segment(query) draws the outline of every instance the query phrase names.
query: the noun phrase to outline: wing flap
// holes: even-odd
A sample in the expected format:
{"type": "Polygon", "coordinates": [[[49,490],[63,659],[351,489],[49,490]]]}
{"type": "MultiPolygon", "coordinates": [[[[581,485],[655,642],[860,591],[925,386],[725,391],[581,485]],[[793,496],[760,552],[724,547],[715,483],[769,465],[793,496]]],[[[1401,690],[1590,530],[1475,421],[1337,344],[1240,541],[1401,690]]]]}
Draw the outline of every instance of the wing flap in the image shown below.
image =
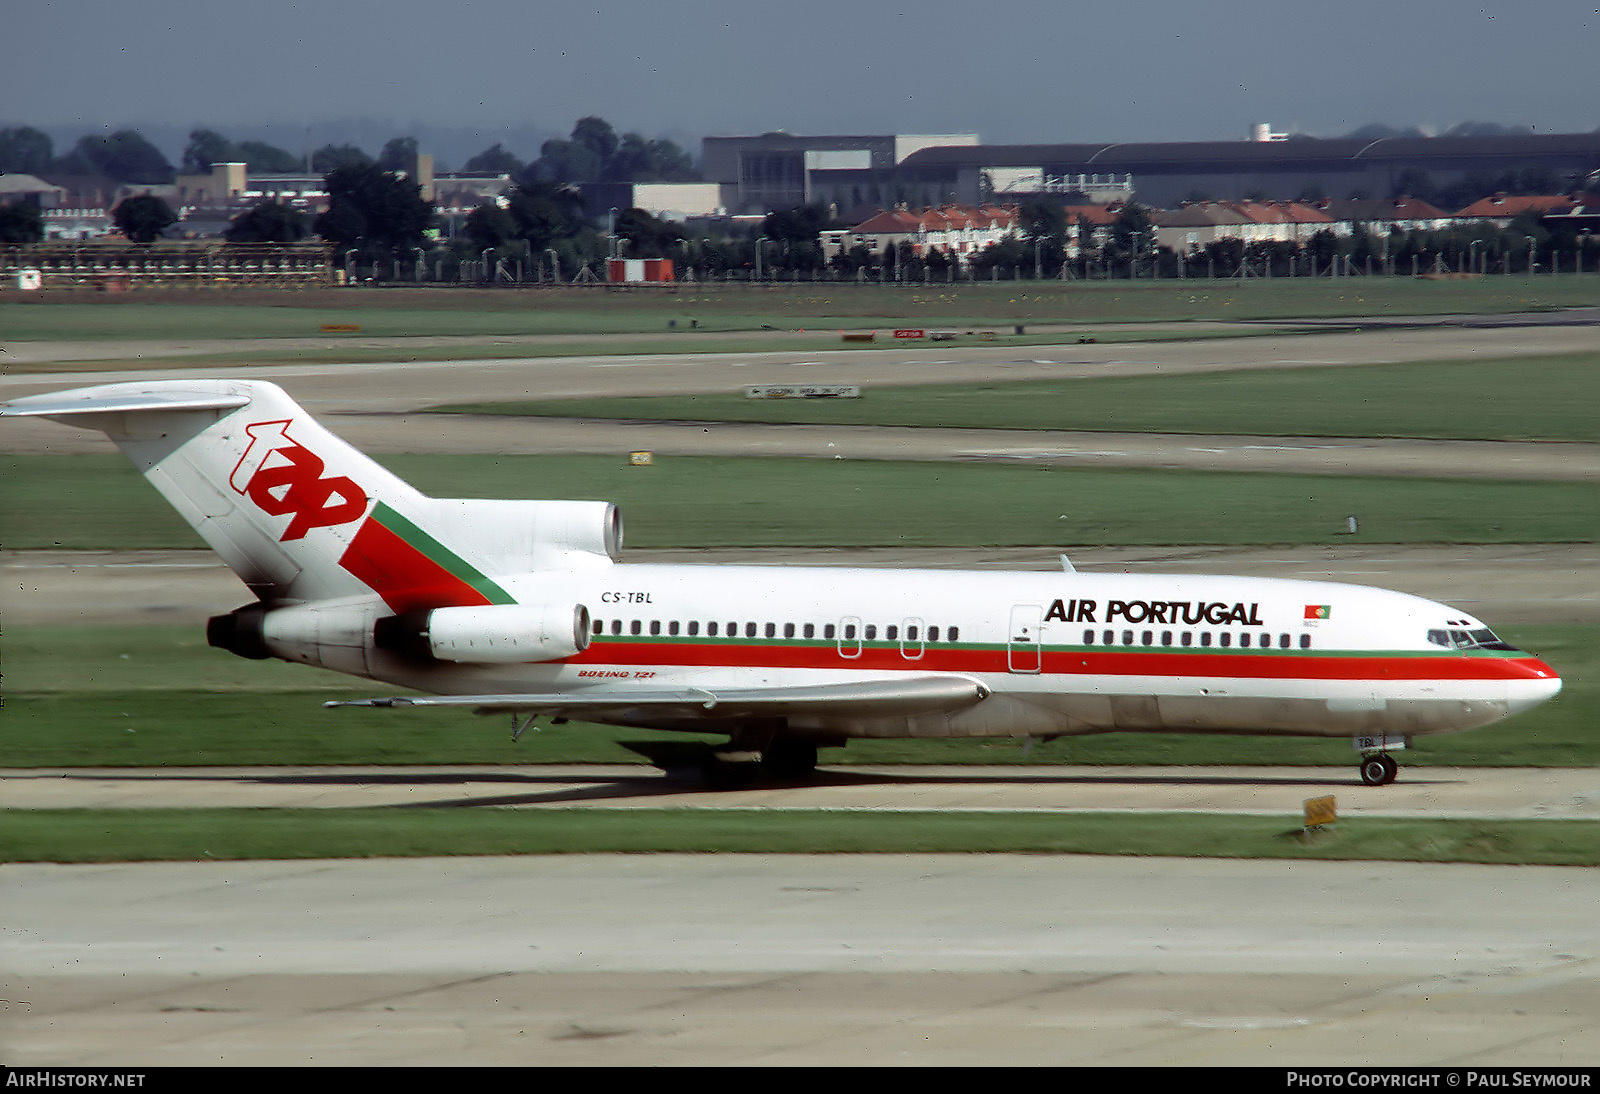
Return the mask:
{"type": "Polygon", "coordinates": [[[958,676],[916,676],[831,684],[778,687],[733,687],[662,689],[599,687],[559,693],[393,697],[325,702],[325,707],[465,707],[482,714],[507,712],[578,717],[629,712],[711,718],[794,715],[822,713],[863,716],[902,716],[968,707],[988,697],[989,689],[974,679],[958,676]]]}

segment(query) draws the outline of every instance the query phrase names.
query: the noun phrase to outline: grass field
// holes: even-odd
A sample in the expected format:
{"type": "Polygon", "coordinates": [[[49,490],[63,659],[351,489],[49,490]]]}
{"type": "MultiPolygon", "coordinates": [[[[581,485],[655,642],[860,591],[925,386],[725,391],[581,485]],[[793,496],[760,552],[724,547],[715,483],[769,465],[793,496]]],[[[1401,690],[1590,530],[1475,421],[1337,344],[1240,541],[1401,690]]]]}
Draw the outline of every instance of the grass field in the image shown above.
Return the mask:
{"type": "Polygon", "coordinates": [[[547,400],[447,406],[444,411],[621,419],[739,422],[1265,435],[1579,441],[1600,442],[1600,353],[1579,355],[1363,366],[1239,371],[1199,374],[925,386],[869,385],[860,399],[747,399],[737,393],[683,396],[547,400]]]}
{"type": "Polygon", "coordinates": [[[316,336],[322,323],[360,324],[364,336],[412,337],[644,333],[674,328],[687,339],[699,331],[760,331],[764,328],[852,329],[907,325],[937,327],[1027,322],[1059,324],[1505,313],[1600,304],[1600,275],[1534,278],[1491,278],[1478,281],[1425,281],[1412,278],[1229,282],[996,283],[888,286],[805,282],[789,285],[682,285],[667,289],[578,288],[529,290],[359,288],[283,293],[244,290],[224,295],[166,290],[107,297],[78,294],[45,294],[26,302],[0,297],[0,329],[8,340],[280,338],[316,336]]]}
{"type": "MultiPolygon", "coordinates": [[[[546,725],[512,743],[509,719],[442,710],[323,709],[323,700],[395,693],[384,685],[275,661],[247,661],[207,647],[199,626],[117,628],[11,627],[5,636],[5,713],[0,718],[0,767],[203,766],[307,764],[640,763],[633,742],[656,754],[713,738],[584,724],[546,725]]],[[[1504,636],[1548,660],[1564,677],[1564,691],[1556,699],[1516,719],[1468,733],[1420,739],[1401,759],[1405,766],[1600,766],[1600,634],[1598,627],[1546,625],[1503,629],[1504,636]]],[[[1349,740],[1140,734],[1113,734],[1061,739],[1025,753],[1017,740],[855,741],[842,751],[825,751],[824,763],[1031,764],[1035,763],[1315,765],[1354,766],[1349,740]]]]}
{"type": "MultiPolygon", "coordinates": [[[[1309,476],[1155,470],[1084,470],[970,462],[912,463],[775,458],[670,457],[636,468],[619,456],[383,456],[381,463],[432,496],[606,499],[620,504],[627,520],[627,542],[636,547],[1117,545],[1396,542],[1585,542],[1600,538],[1600,484],[1309,476]],[[1345,517],[1360,516],[1360,535],[1344,536],[1345,517]]],[[[198,538],[120,456],[0,456],[0,542],[10,549],[64,548],[83,549],[198,547],[198,538]]]]}
{"type": "Polygon", "coordinates": [[[1311,835],[1301,832],[1298,817],[1192,815],[960,813],[922,812],[861,814],[779,810],[758,812],[577,809],[525,810],[477,809],[0,811],[0,861],[103,862],[111,861],[348,858],[387,856],[550,854],[622,852],[753,853],[991,853],[1165,855],[1200,857],[1600,865],[1600,821],[1345,820],[1311,835]]]}

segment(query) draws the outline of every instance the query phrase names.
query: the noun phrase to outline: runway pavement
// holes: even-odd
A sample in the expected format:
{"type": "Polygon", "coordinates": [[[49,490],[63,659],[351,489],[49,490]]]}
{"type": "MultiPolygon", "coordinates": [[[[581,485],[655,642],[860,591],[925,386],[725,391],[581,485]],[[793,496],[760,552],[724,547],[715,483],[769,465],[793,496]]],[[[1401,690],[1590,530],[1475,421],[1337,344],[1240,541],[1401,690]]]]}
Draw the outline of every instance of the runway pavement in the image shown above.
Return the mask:
{"type": "Polygon", "coordinates": [[[1097,1066],[1594,1066],[1600,1062],[1600,929],[1594,870],[1368,863],[1302,863],[1009,855],[602,856],[3,867],[8,906],[0,942],[0,992],[6,1001],[0,1056],[15,1066],[305,1065],[1097,1066]]]}
{"type": "MultiPolygon", "coordinates": [[[[1474,819],[1600,819],[1600,770],[1581,768],[1448,768],[1407,766],[1401,753],[1401,779],[1386,787],[1362,786],[1352,753],[1349,767],[1109,767],[1054,765],[977,767],[851,765],[847,749],[826,755],[815,780],[734,791],[711,791],[690,771],[669,774],[641,765],[577,765],[406,767],[259,767],[152,769],[0,769],[0,809],[278,808],[459,807],[854,811],[974,811],[1204,813],[1269,815],[1297,821],[1307,798],[1335,795],[1340,816],[1474,819]]],[[[1039,746],[1041,762],[1051,751],[1039,746]]]]}

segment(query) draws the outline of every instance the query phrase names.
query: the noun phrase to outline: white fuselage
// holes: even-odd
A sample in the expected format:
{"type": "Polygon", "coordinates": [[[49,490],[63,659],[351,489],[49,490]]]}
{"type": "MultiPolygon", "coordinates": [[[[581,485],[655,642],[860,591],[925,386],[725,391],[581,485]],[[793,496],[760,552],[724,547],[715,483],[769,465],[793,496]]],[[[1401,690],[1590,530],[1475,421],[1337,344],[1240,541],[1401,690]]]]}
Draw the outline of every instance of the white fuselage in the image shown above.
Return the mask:
{"type": "MultiPolygon", "coordinates": [[[[1549,667],[1519,650],[1445,648],[1428,635],[1481,629],[1483,625],[1455,609],[1406,594],[1330,582],[1207,576],[618,564],[499,580],[518,601],[546,599],[554,588],[589,609],[592,641],[582,653],[552,662],[520,664],[414,664],[374,650],[332,649],[300,659],[442,694],[804,686],[933,674],[972,677],[992,693],[983,703],[961,710],[892,717],[809,715],[789,719],[788,730],[827,736],[1049,736],[1127,730],[1347,736],[1437,734],[1486,724],[1550,698],[1561,684],[1549,667]]],[[[647,717],[632,721],[664,728],[701,729],[703,719],[647,717]]]]}

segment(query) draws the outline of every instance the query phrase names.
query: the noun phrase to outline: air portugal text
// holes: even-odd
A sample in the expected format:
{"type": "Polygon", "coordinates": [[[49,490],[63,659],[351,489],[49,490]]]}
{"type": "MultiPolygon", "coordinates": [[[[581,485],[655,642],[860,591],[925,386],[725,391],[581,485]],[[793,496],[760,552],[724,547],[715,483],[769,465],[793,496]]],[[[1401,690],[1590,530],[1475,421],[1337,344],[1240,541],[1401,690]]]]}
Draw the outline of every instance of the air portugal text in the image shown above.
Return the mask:
{"type": "Polygon", "coordinates": [[[1044,616],[1045,621],[1100,623],[1124,622],[1198,625],[1204,623],[1215,625],[1240,624],[1254,626],[1265,626],[1259,616],[1259,603],[1237,603],[1154,600],[1130,600],[1108,599],[1104,605],[1104,615],[1100,615],[1100,602],[1095,599],[1053,600],[1044,616]]]}

